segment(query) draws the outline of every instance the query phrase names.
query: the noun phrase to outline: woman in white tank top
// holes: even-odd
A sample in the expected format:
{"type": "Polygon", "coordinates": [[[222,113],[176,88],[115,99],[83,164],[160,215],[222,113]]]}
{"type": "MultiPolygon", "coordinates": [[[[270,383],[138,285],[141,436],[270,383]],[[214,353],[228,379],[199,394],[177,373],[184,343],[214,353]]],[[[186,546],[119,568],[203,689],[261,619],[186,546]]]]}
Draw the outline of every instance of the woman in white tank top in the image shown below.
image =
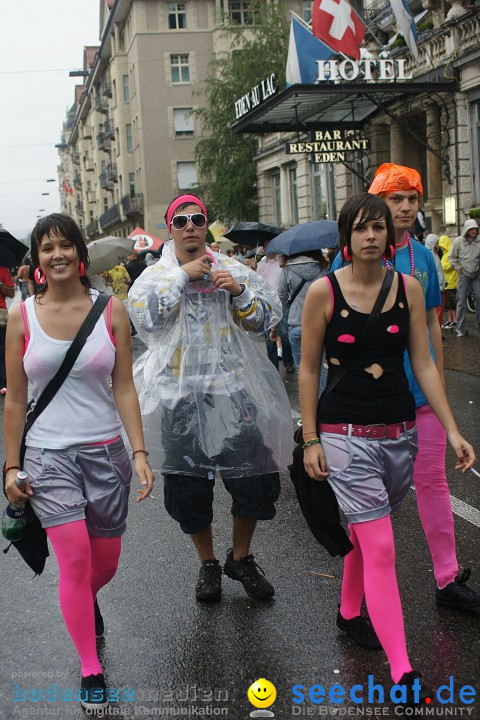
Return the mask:
{"type": "Polygon", "coordinates": [[[151,493],[154,477],[147,461],[139,405],[132,377],[130,326],[122,301],[112,298],[88,339],[60,390],[33,425],[27,436],[24,469],[28,476],[25,492],[20,491],[14,483],[20,466],[20,448],[27,407],[27,390],[30,383],[35,403],[58,369],[98,294],[87,277],[88,251],[78,226],[66,214],[53,214],[39,220],[32,233],[32,259],[36,267],[36,281],[43,286],[35,295],[11,311],[7,335],[7,370],[9,391],[5,402],[6,492],[10,502],[19,504],[28,498],[52,545],[60,568],[59,595],[62,614],[81,661],[82,673],[80,701],[85,708],[93,710],[107,706],[106,686],[96,647],[96,638],[103,635],[103,620],[96,598],[98,591],[112,579],[117,568],[126,519],[132,467],[121,436],[122,424],[133,449],[134,467],[142,485],[139,501],[151,493]]]}

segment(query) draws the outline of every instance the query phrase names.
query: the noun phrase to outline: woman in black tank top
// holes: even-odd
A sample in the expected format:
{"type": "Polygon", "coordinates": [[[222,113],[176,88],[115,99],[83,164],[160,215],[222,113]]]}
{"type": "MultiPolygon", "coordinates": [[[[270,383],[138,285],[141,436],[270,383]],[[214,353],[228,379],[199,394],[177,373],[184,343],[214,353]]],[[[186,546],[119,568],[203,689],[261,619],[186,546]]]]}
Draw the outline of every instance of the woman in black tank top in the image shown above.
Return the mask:
{"type": "Polygon", "coordinates": [[[393,257],[395,233],[389,208],[379,196],[362,193],[349,199],[342,209],[338,220],[341,251],[344,259],[351,264],[312,284],[307,294],[303,313],[302,356],[299,376],[304,442],[304,464],[310,478],[330,483],[349,522],[350,538],[354,548],[346,557],[337,626],[364,647],[385,649],[393,681],[405,687],[397,695],[404,707],[424,702],[430,693],[426,687],[417,692],[419,672],[413,671],[407,655],[403,618],[395,571],[395,554],[390,514],[400,503],[410,486],[416,452],[415,405],[403,368],[404,349],[408,348],[413,371],[422,391],[443,425],[458,459],[457,468],[465,472],[475,461],[474,450],[459,433],[447,401],[443,385],[429,350],[422,290],[416,279],[396,273],[379,315],[362,338],[362,333],[383,285],[386,273],[382,259],[393,257]],[[329,369],[327,386],[317,403],[321,359],[325,349],[329,369]],[[359,613],[364,596],[371,621],[359,613]]]}

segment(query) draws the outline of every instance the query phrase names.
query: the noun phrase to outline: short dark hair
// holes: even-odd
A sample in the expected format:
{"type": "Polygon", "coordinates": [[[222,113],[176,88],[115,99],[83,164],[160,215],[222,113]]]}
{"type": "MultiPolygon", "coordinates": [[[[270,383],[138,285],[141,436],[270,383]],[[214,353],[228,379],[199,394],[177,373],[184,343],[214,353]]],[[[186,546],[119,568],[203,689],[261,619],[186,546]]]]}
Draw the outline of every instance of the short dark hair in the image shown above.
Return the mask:
{"type": "Polygon", "coordinates": [[[346,201],[341,210],[338,219],[339,240],[341,252],[345,246],[351,256],[351,239],[353,224],[360,213],[360,221],[364,223],[370,221],[380,219],[385,219],[387,231],[387,245],[386,250],[388,256],[388,249],[390,245],[395,246],[395,230],[391,213],[387,204],[380,196],[364,192],[352,196],[346,201]]]}
{"type": "MultiPolygon", "coordinates": [[[[89,264],[88,249],[79,226],[75,222],[69,215],[62,213],[53,213],[38,220],[31,234],[31,253],[32,261],[35,267],[39,267],[39,250],[43,238],[53,232],[69,240],[74,244],[79,261],[83,262],[87,271],[89,264]]],[[[92,284],[86,274],[79,279],[86,288],[91,288],[92,284]]],[[[39,291],[40,294],[46,290],[46,284],[39,291]]]]}

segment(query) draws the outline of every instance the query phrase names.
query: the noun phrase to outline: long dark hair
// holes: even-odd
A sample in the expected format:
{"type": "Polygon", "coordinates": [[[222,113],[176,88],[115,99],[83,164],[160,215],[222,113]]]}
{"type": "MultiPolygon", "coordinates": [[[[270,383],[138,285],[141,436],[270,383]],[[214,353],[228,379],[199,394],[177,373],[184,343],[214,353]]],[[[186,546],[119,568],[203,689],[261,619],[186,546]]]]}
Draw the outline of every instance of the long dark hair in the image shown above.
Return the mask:
{"type": "MultiPolygon", "coordinates": [[[[79,261],[84,263],[86,271],[89,265],[88,249],[80,229],[73,219],[69,215],[62,213],[53,213],[38,220],[31,234],[31,253],[32,261],[35,267],[39,267],[39,251],[42,239],[53,231],[54,233],[67,239],[73,243],[79,261]]],[[[87,289],[92,287],[91,281],[86,274],[80,277],[81,284],[87,289]]],[[[37,292],[38,295],[43,294],[47,288],[47,282],[37,292]]]]}
{"type": "Polygon", "coordinates": [[[391,213],[389,208],[385,201],[379,196],[364,192],[353,196],[346,201],[341,210],[338,219],[338,224],[340,248],[343,255],[343,247],[348,248],[348,253],[351,257],[351,238],[353,225],[360,214],[360,223],[380,219],[384,219],[386,223],[387,234],[386,257],[390,257],[389,246],[395,247],[395,230],[391,213]]]}

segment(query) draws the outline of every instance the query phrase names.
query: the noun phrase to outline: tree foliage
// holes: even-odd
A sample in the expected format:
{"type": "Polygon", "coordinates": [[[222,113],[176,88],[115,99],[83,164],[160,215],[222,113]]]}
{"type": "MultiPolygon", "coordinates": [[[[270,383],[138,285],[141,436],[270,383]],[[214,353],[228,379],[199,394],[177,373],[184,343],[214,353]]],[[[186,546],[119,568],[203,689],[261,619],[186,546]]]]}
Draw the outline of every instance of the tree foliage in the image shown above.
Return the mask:
{"type": "Polygon", "coordinates": [[[227,57],[219,57],[211,63],[209,75],[202,88],[206,101],[206,106],[195,111],[206,137],[197,144],[196,159],[199,179],[197,190],[206,200],[212,218],[218,218],[228,223],[244,220],[253,221],[258,219],[258,204],[256,184],[256,169],[254,158],[257,151],[257,137],[247,134],[236,134],[230,129],[235,120],[235,101],[244,95],[273,72],[277,72],[280,89],[285,86],[285,69],[288,51],[289,21],[286,3],[282,0],[276,3],[267,3],[263,0],[251,0],[253,26],[237,25],[226,17],[222,18],[221,35],[228,39],[231,52],[227,57]]]}

